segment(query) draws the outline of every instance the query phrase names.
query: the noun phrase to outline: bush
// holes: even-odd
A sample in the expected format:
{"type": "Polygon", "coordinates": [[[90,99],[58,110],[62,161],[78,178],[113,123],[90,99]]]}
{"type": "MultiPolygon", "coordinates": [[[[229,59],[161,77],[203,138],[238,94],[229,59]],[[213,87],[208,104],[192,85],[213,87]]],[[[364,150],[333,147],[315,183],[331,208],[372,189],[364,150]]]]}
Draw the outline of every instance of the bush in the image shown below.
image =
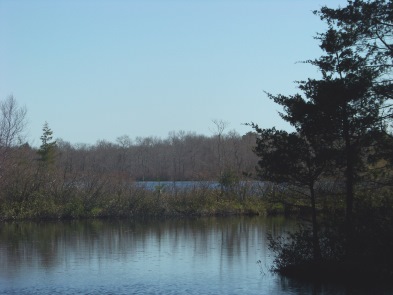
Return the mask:
{"type": "Polygon", "coordinates": [[[313,262],[313,257],[312,230],[304,226],[300,225],[298,231],[292,233],[288,231],[285,235],[281,235],[277,237],[273,237],[269,232],[268,237],[268,245],[269,249],[275,253],[275,257],[272,269],[274,272],[284,273],[288,268],[313,262]]]}
{"type": "Polygon", "coordinates": [[[288,233],[275,237],[268,234],[269,248],[275,255],[272,271],[287,276],[308,279],[348,281],[358,281],[363,279],[370,282],[381,281],[388,281],[393,279],[393,219],[393,209],[384,207],[378,208],[364,207],[360,206],[354,216],[352,239],[349,239],[343,218],[331,216],[329,220],[324,222],[319,233],[319,241],[322,259],[316,263],[313,259],[312,229],[302,224],[296,232],[288,233]]]}

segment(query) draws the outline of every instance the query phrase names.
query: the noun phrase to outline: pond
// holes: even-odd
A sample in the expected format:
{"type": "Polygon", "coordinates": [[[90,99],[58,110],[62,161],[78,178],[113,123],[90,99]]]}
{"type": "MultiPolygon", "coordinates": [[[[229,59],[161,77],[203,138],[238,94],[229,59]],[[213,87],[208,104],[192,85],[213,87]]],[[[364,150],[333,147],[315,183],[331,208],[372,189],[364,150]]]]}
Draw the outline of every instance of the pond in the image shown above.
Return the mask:
{"type": "Polygon", "coordinates": [[[296,222],[280,217],[273,218],[257,217],[217,217],[211,218],[128,220],[98,220],[39,222],[16,222],[0,224],[0,294],[370,294],[365,290],[342,286],[301,283],[282,278],[269,271],[273,258],[267,246],[266,233],[270,232],[274,235],[296,228],[296,222]]]}

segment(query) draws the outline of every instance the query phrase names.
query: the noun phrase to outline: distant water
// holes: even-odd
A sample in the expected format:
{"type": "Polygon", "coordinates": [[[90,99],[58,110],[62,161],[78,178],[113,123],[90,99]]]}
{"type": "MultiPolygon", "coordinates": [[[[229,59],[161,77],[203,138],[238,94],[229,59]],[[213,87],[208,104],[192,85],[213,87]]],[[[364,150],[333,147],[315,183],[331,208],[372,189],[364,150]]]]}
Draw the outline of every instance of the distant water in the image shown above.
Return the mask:
{"type": "Polygon", "coordinates": [[[275,235],[287,230],[293,230],[296,226],[294,221],[281,218],[245,217],[228,217],[226,218],[208,218],[149,220],[103,220],[48,222],[16,222],[0,224],[0,294],[247,294],[275,294],[280,295],[301,294],[384,294],[374,291],[329,285],[307,284],[281,278],[269,272],[273,258],[267,247],[266,235],[268,231],[275,235]]]}
{"type": "MultiPolygon", "coordinates": [[[[218,189],[222,186],[219,182],[213,181],[139,181],[135,183],[136,186],[151,190],[158,190],[162,191],[171,192],[182,190],[193,189],[218,189]]],[[[257,181],[242,181],[238,182],[230,188],[236,193],[237,189],[239,193],[249,195],[263,195],[267,187],[267,182],[257,181]]]]}
{"type": "Polygon", "coordinates": [[[199,188],[203,187],[213,189],[215,188],[219,188],[220,184],[218,182],[212,181],[139,181],[135,183],[138,186],[153,190],[156,189],[170,189],[168,190],[177,189],[199,188]]]}

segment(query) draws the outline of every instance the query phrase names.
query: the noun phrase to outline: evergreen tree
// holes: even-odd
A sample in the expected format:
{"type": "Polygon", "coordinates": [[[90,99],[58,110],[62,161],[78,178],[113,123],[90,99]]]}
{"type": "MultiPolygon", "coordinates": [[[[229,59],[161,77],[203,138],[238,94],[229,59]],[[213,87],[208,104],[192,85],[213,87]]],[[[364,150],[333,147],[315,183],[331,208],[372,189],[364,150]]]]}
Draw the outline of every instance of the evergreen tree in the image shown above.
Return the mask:
{"type": "Polygon", "coordinates": [[[318,68],[321,74],[321,78],[297,82],[302,93],[290,96],[268,94],[270,98],[284,108],[281,117],[295,127],[297,133],[289,134],[277,130],[255,128],[260,137],[256,151],[261,158],[259,164],[260,170],[265,171],[261,176],[276,182],[286,180],[304,183],[309,182],[311,200],[313,203],[313,184],[323,173],[332,172],[336,174],[342,173],[346,186],[346,217],[348,248],[352,237],[353,211],[355,196],[355,185],[366,172],[368,168],[365,155],[371,151],[377,134],[381,133],[381,112],[386,102],[386,96],[381,95],[381,80],[384,76],[386,68],[382,66],[371,66],[370,56],[377,56],[372,52],[365,54],[359,46],[358,35],[349,30],[337,28],[328,20],[329,27],[327,31],[317,36],[324,54],[318,59],[306,61],[318,68]]]}
{"type": "Polygon", "coordinates": [[[380,109],[385,101],[375,93],[374,88],[381,73],[379,69],[367,66],[367,58],[360,55],[354,49],[353,39],[346,34],[330,28],[326,33],[319,35],[321,47],[326,53],[322,57],[308,62],[318,67],[322,75],[322,79],[309,79],[305,81],[299,82],[299,89],[303,91],[303,95],[286,96],[280,95],[276,96],[268,95],[276,102],[284,107],[285,113],[282,114],[282,118],[292,124],[296,129],[298,133],[305,137],[308,141],[331,148],[330,158],[335,161],[337,168],[342,168],[345,177],[346,189],[346,218],[349,227],[352,222],[354,195],[354,186],[360,175],[366,169],[364,153],[369,150],[372,140],[371,136],[380,131],[380,109]]]}
{"type": "MultiPolygon", "coordinates": [[[[372,92],[372,96],[379,101],[378,107],[379,117],[380,131],[374,135],[374,140],[379,145],[373,150],[376,155],[373,159],[383,158],[387,164],[384,169],[379,169],[379,171],[390,173],[391,167],[393,164],[393,136],[390,129],[392,121],[393,115],[392,101],[393,97],[393,81],[391,77],[393,66],[393,1],[389,0],[354,0],[348,2],[347,6],[336,8],[336,9],[324,7],[314,13],[320,16],[322,20],[326,21],[330,28],[335,30],[340,34],[351,40],[353,49],[364,59],[362,68],[372,69],[378,74],[373,81],[372,92]]],[[[326,36],[321,35],[323,39],[326,36]]]]}
{"type": "Polygon", "coordinates": [[[40,136],[41,141],[41,145],[38,151],[38,153],[40,156],[40,161],[41,161],[46,164],[50,164],[54,161],[55,151],[57,145],[56,141],[52,141],[53,137],[53,132],[49,127],[48,123],[46,122],[45,122],[42,129],[43,133],[41,137],[40,136]]]}

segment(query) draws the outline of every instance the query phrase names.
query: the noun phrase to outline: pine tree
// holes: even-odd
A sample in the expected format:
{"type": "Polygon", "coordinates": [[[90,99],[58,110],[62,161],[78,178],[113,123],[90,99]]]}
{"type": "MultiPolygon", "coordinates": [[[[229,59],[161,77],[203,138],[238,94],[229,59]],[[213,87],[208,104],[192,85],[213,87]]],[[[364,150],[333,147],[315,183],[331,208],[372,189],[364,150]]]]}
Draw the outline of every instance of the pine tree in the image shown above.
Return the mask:
{"type": "Polygon", "coordinates": [[[55,155],[55,152],[57,145],[56,141],[52,141],[53,137],[53,132],[49,127],[48,123],[46,122],[45,122],[42,129],[43,133],[41,137],[40,138],[42,143],[38,151],[38,153],[40,156],[40,161],[41,161],[45,164],[49,164],[53,163],[55,155]]]}
{"type": "MultiPolygon", "coordinates": [[[[321,78],[297,82],[302,93],[290,96],[269,94],[269,97],[284,108],[281,117],[295,127],[296,132],[292,134],[269,129],[256,129],[260,137],[256,151],[261,158],[259,165],[264,177],[277,182],[281,178],[295,182],[303,182],[309,181],[310,195],[312,196],[313,182],[321,175],[310,172],[326,168],[325,172],[334,172],[338,175],[342,175],[346,186],[345,194],[347,235],[348,241],[352,239],[353,213],[355,197],[355,185],[366,173],[368,168],[365,155],[371,150],[377,134],[381,132],[381,110],[385,105],[387,96],[381,96],[381,81],[386,73],[386,66],[372,66],[371,56],[377,62],[377,55],[371,52],[365,53],[364,48],[359,47],[358,31],[350,28],[350,22],[345,29],[340,28],[341,22],[332,23],[327,19],[329,28],[325,33],[319,34],[317,38],[324,53],[319,59],[305,61],[317,67],[321,74],[321,78]],[[314,168],[308,171],[308,166],[314,168]]],[[[358,3],[363,1],[354,1],[358,3]]]]}

